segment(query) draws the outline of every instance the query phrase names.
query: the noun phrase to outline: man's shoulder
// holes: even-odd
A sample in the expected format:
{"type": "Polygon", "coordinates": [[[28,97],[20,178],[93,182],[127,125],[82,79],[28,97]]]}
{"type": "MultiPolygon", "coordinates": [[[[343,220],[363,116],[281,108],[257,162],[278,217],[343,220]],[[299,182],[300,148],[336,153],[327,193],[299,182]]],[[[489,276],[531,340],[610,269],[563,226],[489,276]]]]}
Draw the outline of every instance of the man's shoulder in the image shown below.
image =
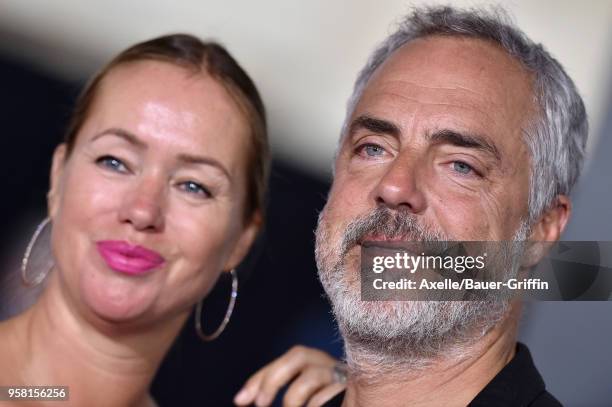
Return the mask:
{"type": "Polygon", "coordinates": [[[526,345],[519,342],[516,346],[516,352],[513,358],[485,387],[474,399],[470,404],[470,407],[474,407],[494,405],[503,406],[513,406],[518,405],[522,406],[543,407],[557,407],[563,405],[553,396],[547,391],[545,384],[533,361],[529,350],[526,345]]]}
{"type": "MultiPolygon", "coordinates": [[[[537,396],[525,407],[562,407],[562,405],[554,396],[545,390],[537,396]]],[[[323,405],[323,407],[341,407],[344,397],[345,393],[343,392],[333,398],[323,405]]]]}
{"type": "Polygon", "coordinates": [[[530,407],[562,407],[562,405],[552,394],[545,390],[537,396],[529,406],[530,407]]]}

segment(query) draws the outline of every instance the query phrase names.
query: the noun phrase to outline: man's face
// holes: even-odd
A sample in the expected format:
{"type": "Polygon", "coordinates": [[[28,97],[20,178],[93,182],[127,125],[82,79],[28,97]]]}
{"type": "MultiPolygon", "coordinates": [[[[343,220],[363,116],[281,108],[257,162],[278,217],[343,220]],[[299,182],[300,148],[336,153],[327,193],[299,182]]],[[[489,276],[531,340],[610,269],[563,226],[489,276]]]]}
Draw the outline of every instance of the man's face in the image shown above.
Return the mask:
{"type": "MultiPolygon", "coordinates": [[[[523,138],[524,128],[535,112],[529,74],[501,49],[484,41],[465,38],[431,37],[413,41],[397,50],[372,76],[352,113],[335,162],[335,177],[326,207],[321,215],[317,235],[317,260],[324,285],[332,272],[344,274],[332,278],[349,289],[338,289],[354,299],[358,292],[360,241],[368,240],[513,240],[528,213],[529,157],[523,138]],[[353,235],[347,237],[347,228],[374,219],[388,224],[382,228],[357,228],[353,235]]],[[[390,304],[368,305],[390,308],[390,304]]]]}

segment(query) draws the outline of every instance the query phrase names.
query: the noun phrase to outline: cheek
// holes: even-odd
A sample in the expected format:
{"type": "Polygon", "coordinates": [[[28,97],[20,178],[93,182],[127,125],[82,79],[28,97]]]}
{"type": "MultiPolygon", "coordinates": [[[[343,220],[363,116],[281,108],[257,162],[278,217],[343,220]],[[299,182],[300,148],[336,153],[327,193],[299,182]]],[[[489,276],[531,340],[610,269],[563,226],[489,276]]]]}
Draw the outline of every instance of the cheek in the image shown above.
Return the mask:
{"type": "Polygon", "coordinates": [[[375,199],[374,195],[376,186],[382,177],[384,170],[382,166],[377,167],[371,166],[357,171],[353,170],[349,171],[344,168],[336,173],[328,199],[334,205],[328,205],[338,211],[338,216],[347,215],[354,213],[362,213],[364,209],[370,208],[375,199]]]}
{"type": "Polygon", "coordinates": [[[220,220],[212,217],[206,221],[206,216],[199,220],[201,221],[191,222],[181,219],[177,219],[173,223],[171,218],[168,229],[168,237],[175,239],[176,249],[180,251],[180,255],[195,268],[210,269],[220,268],[224,258],[227,253],[227,244],[225,241],[229,238],[227,230],[217,221],[220,220]]]}
{"type": "Polygon", "coordinates": [[[61,259],[72,258],[71,262],[79,263],[78,257],[82,256],[90,243],[96,240],[99,234],[108,229],[108,225],[116,219],[117,197],[122,195],[122,191],[115,185],[96,177],[91,171],[86,168],[68,167],[66,171],[61,191],[58,197],[58,205],[57,210],[52,219],[54,232],[53,233],[54,246],[60,252],[56,255],[61,259]]]}
{"type": "Polygon", "coordinates": [[[342,233],[345,227],[351,219],[355,217],[354,213],[357,212],[360,205],[355,199],[351,199],[351,197],[358,199],[360,198],[355,194],[357,188],[349,182],[343,182],[337,179],[332,186],[323,213],[322,225],[328,234],[328,237],[335,241],[342,233]]]}
{"type": "Polygon", "coordinates": [[[505,240],[511,238],[525,208],[524,197],[509,188],[510,182],[500,182],[493,184],[484,184],[479,187],[467,188],[458,185],[451,180],[433,176],[429,178],[434,181],[429,183],[428,201],[434,217],[444,231],[455,239],[476,240],[505,240]]]}
{"type": "Polygon", "coordinates": [[[437,227],[439,228],[452,239],[463,240],[487,240],[493,238],[496,234],[495,229],[496,223],[499,223],[495,204],[489,201],[487,196],[483,195],[474,198],[458,197],[447,197],[442,194],[434,196],[430,201],[433,201],[432,208],[433,216],[438,224],[437,227]]]}
{"type": "Polygon", "coordinates": [[[173,287],[180,286],[186,292],[192,292],[194,297],[201,297],[211,289],[218,277],[222,272],[237,239],[237,228],[234,224],[234,219],[233,212],[228,208],[221,205],[212,205],[208,207],[192,208],[185,207],[184,203],[175,201],[168,210],[165,238],[171,242],[172,254],[175,258],[175,263],[170,271],[168,284],[173,287]]]}
{"type": "Polygon", "coordinates": [[[106,214],[117,210],[120,203],[120,197],[125,196],[125,182],[118,182],[102,176],[99,170],[80,159],[67,165],[59,199],[58,216],[63,219],[82,220],[95,220],[106,214]]]}

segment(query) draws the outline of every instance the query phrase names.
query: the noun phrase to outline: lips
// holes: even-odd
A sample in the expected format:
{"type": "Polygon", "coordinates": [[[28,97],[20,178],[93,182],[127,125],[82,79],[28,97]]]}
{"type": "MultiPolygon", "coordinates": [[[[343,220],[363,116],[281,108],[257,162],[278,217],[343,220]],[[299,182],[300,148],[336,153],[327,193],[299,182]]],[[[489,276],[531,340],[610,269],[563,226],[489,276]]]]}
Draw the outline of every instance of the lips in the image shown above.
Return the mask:
{"type": "Polygon", "coordinates": [[[405,236],[389,236],[378,234],[369,234],[364,236],[361,240],[362,241],[375,241],[380,242],[378,241],[387,242],[394,242],[410,241],[414,240],[409,238],[411,237],[405,236]]]}
{"type": "Polygon", "coordinates": [[[451,241],[439,240],[419,240],[412,236],[390,236],[369,234],[357,242],[359,245],[366,249],[383,250],[391,250],[411,253],[414,255],[427,255],[431,256],[440,255],[446,255],[451,253],[450,250],[457,249],[457,245],[451,243],[451,241]]]}
{"type": "Polygon", "coordinates": [[[395,245],[408,244],[414,244],[420,241],[419,240],[407,235],[401,236],[389,236],[381,234],[367,234],[357,241],[356,243],[364,246],[375,245],[391,246],[395,245]]]}
{"type": "Polygon", "coordinates": [[[150,272],[163,264],[165,260],[159,253],[137,245],[132,245],[124,241],[118,241],[107,240],[103,241],[98,241],[96,244],[98,251],[108,267],[115,271],[130,275],[141,275],[150,272]]]}

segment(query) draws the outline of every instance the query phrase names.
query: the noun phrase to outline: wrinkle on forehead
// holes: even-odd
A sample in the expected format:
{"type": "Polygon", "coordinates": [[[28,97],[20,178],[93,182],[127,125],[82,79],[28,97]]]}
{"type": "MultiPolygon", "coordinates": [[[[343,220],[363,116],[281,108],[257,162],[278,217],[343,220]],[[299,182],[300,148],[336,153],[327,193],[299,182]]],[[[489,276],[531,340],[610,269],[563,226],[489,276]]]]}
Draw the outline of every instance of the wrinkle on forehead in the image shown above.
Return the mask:
{"type": "Polygon", "coordinates": [[[462,91],[466,92],[471,93],[478,97],[482,97],[483,94],[475,91],[464,86],[459,85],[447,86],[429,86],[424,84],[420,84],[412,81],[401,79],[391,79],[393,80],[388,80],[381,86],[382,88],[396,84],[398,86],[411,86],[419,89],[441,91],[447,91],[451,94],[458,91],[462,91]]]}
{"type": "MultiPolygon", "coordinates": [[[[481,102],[484,96],[474,91],[469,90],[465,88],[445,88],[422,86],[411,82],[401,81],[399,80],[387,82],[378,87],[368,95],[365,95],[363,99],[380,97],[381,99],[388,98],[396,98],[401,100],[406,103],[417,105],[422,104],[433,106],[447,107],[455,109],[474,110],[490,118],[490,113],[484,109],[481,102]],[[425,91],[428,90],[433,90],[441,93],[430,93],[425,91]]],[[[491,100],[486,104],[493,105],[497,105],[496,100],[491,100]]]]}

